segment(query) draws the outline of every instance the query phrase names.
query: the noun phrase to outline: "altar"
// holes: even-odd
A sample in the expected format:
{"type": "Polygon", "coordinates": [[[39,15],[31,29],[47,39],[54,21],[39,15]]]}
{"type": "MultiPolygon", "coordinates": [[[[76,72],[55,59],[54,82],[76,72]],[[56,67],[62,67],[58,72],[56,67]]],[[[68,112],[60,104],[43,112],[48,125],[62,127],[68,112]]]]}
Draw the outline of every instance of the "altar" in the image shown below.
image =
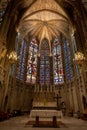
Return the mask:
{"type": "Polygon", "coordinates": [[[30,118],[36,119],[37,116],[41,121],[43,117],[46,121],[47,119],[51,120],[55,117],[56,118],[62,118],[63,116],[62,111],[57,108],[60,107],[56,104],[58,104],[58,100],[59,98],[57,95],[57,101],[55,101],[55,95],[52,93],[45,92],[47,93],[41,92],[43,93],[36,94],[36,95],[32,104],[32,109],[30,113],[30,118]]]}
{"type": "Polygon", "coordinates": [[[34,109],[36,110],[31,110],[30,114],[30,118],[34,118],[38,116],[38,117],[43,118],[53,118],[54,116],[58,118],[62,118],[63,116],[62,111],[60,110],[38,110],[34,109]]]}

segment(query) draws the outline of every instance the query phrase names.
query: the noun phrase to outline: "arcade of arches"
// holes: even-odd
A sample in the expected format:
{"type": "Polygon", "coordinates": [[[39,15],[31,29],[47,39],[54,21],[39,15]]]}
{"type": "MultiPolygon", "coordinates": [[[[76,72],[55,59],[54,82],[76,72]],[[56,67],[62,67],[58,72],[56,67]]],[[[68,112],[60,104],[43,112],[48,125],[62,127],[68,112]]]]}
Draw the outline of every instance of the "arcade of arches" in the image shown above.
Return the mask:
{"type": "Polygon", "coordinates": [[[0,111],[7,111],[8,109],[11,111],[15,110],[28,111],[33,107],[50,107],[55,106],[62,110],[65,106],[66,114],[68,114],[72,109],[74,113],[79,110],[82,114],[87,106],[87,45],[87,7],[86,9],[82,0],[8,0],[4,0],[4,2],[0,1],[0,61],[0,111]],[[76,52],[81,52],[84,56],[78,61],[75,56],[76,52]],[[54,97],[58,97],[58,103],[56,100],[54,97]]]}

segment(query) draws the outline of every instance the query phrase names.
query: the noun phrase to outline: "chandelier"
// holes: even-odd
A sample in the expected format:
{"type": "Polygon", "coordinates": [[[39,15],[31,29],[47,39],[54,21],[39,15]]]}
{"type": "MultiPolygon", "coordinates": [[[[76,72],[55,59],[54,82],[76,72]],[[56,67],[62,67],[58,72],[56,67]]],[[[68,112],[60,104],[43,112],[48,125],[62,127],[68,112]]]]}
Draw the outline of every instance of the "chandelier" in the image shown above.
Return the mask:
{"type": "Polygon", "coordinates": [[[75,59],[74,59],[77,63],[80,67],[82,65],[84,60],[85,60],[84,54],[81,52],[76,52],[75,55],[75,59]]]}
{"type": "Polygon", "coordinates": [[[11,51],[13,52],[9,52],[11,53],[7,55],[7,56],[9,60],[10,64],[14,64],[17,60],[18,59],[17,54],[15,51],[11,51]]]}

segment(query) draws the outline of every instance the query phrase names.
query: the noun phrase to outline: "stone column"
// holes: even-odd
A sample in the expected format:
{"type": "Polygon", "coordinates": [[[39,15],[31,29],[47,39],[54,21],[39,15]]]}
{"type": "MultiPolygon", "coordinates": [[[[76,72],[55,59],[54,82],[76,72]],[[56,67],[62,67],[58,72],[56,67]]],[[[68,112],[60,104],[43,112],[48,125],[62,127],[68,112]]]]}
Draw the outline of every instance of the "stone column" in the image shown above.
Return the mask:
{"type": "Polygon", "coordinates": [[[43,92],[43,87],[44,86],[40,85],[41,89],[41,92],[43,92]]]}
{"type": "Polygon", "coordinates": [[[53,85],[50,85],[50,92],[53,92],[53,85]]]}
{"type": "Polygon", "coordinates": [[[36,92],[37,85],[35,83],[34,92],[36,92]]]}
{"type": "Polygon", "coordinates": [[[39,92],[39,83],[37,86],[37,92],[39,92]]]}
{"type": "Polygon", "coordinates": [[[72,93],[71,86],[69,82],[68,86],[69,84],[69,107],[70,111],[73,110],[73,104],[72,93]]]}
{"type": "Polygon", "coordinates": [[[87,97],[86,86],[86,79],[87,77],[84,70],[85,70],[85,66],[84,65],[85,63],[83,61],[83,65],[81,69],[81,81],[83,94],[86,98],[87,101],[87,97]]]}
{"type": "MultiPolygon", "coordinates": [[[[40,86],[40,56],[38,56],[37,59],[37,72],[36,83],[38,84],[37,87],[40,86]]],[[[42,92],[42,88],[41,86],[41,90],[42,92]]]]}
{"type": "Polygon", "coordinates": [[[5,80],[4,82],[5,78],[4,80],[6,70],[5,70],[4,66],[0,65],[0,109],[2,112],[2,107],[4,94],[5,86],[5,80]]]}
{"type": "Polygon", "coordinates": [[[51,53],[50,58],[50,87],[54,84],[53,81],[53,57],[51,53]]]}
{"type": "MultiPolygon", "coordinates": [[[[8,94],[8,89],[9,85],[8,87],[9,82],[10,70],[11,67],[9,62],[8,59],[6,59],[4,64],[6,64],[4,66],[6,70],[4,75],[4,79],[3,92],[3,97],[2,104],[2,108],[3,110],[5,106],[4,102],[5,104],[5,98],[8,94]]],[[[7,104],[6,103],[6,105],[7,105],[7,104]]]]}
{"type": "Polygon", "coordinates": [[[74,108],[74,112],[77,112],[79,109],[77,96],[76,89],[77,86],[76,86],[75,82],[73,82],[72,86],[73,92],[72,90],[73,98],[74,108]]]}
{"type": "MultiPolygon", "coordinates": [[[[83,96],[86,98],[86,94],[84,82],[82,73],[79,78],[79,86],[80,96],[80,100],[81,112],[84,112],[84,107],[83,100],[83,96]]],[[[86,99],[86,100],[87,100],[87,99],[86,99]]]]}
{"type": "Polygon", "coordinates": [[[70,104],[69,95],[69,87],[67,83],[65,85],[66,99],[66,112],[68,113],[70,108],[70,104]]]}
{"type": "Polygon", "coordinates": [[[56,88],[55,90],[55,85],[53,85],[53,92],[55,92],[56,88]]]}
{"type": "Polygon", "coordinates": [[[82,99],[80,87],[79,77],[78,76],[76,85],[77,91],[77,95],[78,101],[78,105],[80,112],[82,112],[82,108],[83,110],[82,105],[82,99]]]}
{"type": "Polygon", "coordinates": [[[47,92],[50,92],[50,90],[49,86],[45,86],[47,87],[47,92]]]}

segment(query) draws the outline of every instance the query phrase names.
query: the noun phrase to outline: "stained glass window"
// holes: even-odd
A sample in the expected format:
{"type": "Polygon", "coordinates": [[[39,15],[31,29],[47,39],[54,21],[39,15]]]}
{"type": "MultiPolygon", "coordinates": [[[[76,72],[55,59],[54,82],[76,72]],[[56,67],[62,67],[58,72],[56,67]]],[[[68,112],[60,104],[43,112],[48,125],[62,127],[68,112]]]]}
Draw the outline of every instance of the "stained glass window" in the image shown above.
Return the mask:
{"type": "Polygon", "coordinates": [[[41,49],[40,56],[41,54],[40,61],[40,84],[43,85],[45,84],[48,85],[50,84],[50,56],[49,58],[50,53],[49,44],[47,39],[43,39],[45,40],[42,40],[41,49]]]}
{"type": "Polygon", "coordinates": [[[15,78],[22,80],[23,80],[24,76],[25,68],[25,62],[26,56],[27,44],[25,39],[24,39],[21,46],[20,51],[20,57],[19,62],[17,66],[17,77],[15,78]]]}
{"type": "Polygon", "coordinates": [[[64,82],[63,71],[62,58],[62,54],[61,45],[57,38],[55,38],[53,44],[53,63],[54,77],[54,84],[56,85],[60,84],[64,82]]]}
{"type": "Polygon", "coordinates": [[[64,55],[65,69],[66,80],[69,81],[67,80],[72,80],[73,76],[72,63],[71,58],[71,54],[70,45],[67,39],[63,36],[62,37],[63,43],[64,55]]]}
{"type": "Polygon", "coordinates": [[[29,45],[28,56],[27,70],[27,75],[26,82],[29,83],[35,84],[36,80],[37,68],[37,59],[38,47],[37,40],[34,38],[33,38],[29,45]]]}

